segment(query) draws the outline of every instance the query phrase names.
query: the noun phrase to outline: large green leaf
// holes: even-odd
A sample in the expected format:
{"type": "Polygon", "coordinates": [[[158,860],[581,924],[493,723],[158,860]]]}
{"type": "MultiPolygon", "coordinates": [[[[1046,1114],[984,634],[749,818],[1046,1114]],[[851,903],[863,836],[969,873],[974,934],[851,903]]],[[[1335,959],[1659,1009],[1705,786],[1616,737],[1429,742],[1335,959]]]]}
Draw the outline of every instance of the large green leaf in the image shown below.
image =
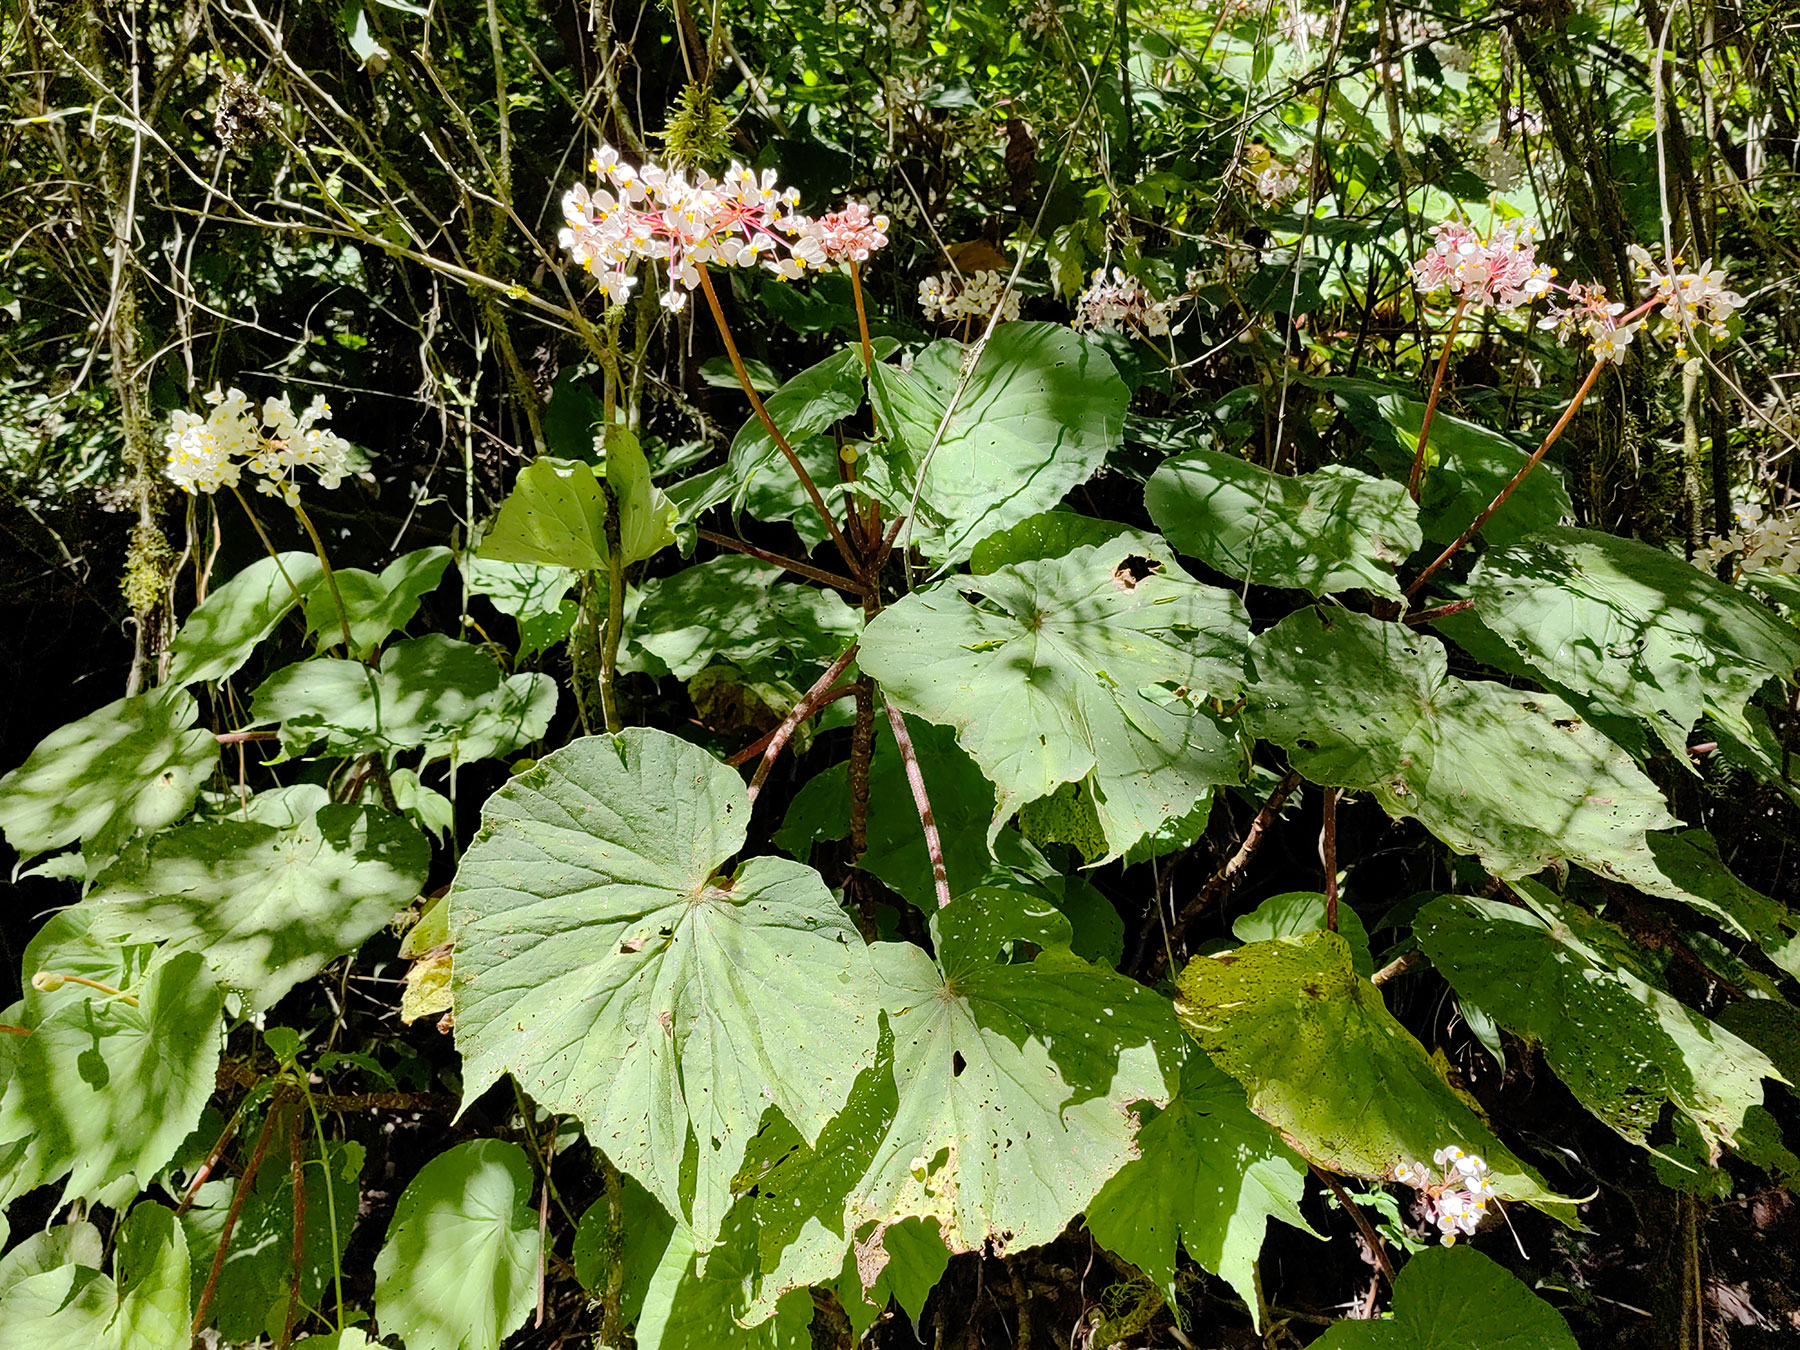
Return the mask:
{"type": "Polygon", "coordinates": [[[255,561],[212,592],[186,619],[171,645],[168,685],[182,685],[223,680],[241,668],[259,643],[271,635],[281,619],[301,601],[321,572],[318,561],[311,553],[285,552],[255,561]]]}
{"type": "MultiPolygon", "coordinates": [[[[860,346],[846,346],[788,380],[764,402],[771,419],[796,451],[840,420],[854,414],[865,402],[864,365],[860,346]]],[[[726,472],[734,490],[734,510],[746,510],[759,519],[791,520],[810,544],[824,537],[824,531],[791,468],[758,417],[753,416],[739,430],[732,443],[726,472]]],[[[836,447],[821,441],[819,454],[802,454],[817,485],[825,492],[838,480],[832,468],[836,447]]]]}
{"type": "Polygon", "coordinates": [[[1240,687],[1248,624],[1236,596],[1196,582],[1178,567],[1160,541],[1135,533],[1065,555],[1003,568],[986,577],[958,577],[903,598],[868,626],[859,659],[901,709],[956,730],[958,741],[999,789],[990,835],[1023,804],[1048,795],[1067,781],[1086,783],[1112,856],[1123,853],[1166,821],[1188,814],[1213,785],[1240,779],[1243,755],[1234,732],[1206,709],[1205,700],[1233,695],[1240,687]]]}
{"type": "Polygon", "coordinates": [[[94,934],[129,942],[161,941],[202,952],[220,982],[246,992],[254,1009],[268,1008],[297,983],[317,973],[329,961],[354,950],[386,924],[419,893],[429,861],[429,844],[404,818],[378,807],[329,804],[322,789],[314,789],[319,800],[300,806],[287,826],[225,818],[191,823],[160,834],[129,849],[93,886],[94,934]]]}
{"type": "Polygon", "coordinates": [[[409,1350],[494,1350],[527,1319],[533,1307],[540,1250],[538,1219],[530,1203],[534,1178],[525,1151],[516,1144],[496,1139],[481,1139],[454,1145],[428,1162],[408,1185],[398,1202],[375,1266],[376,1313],[383,1333],[399,1335],[409,1350]]]}
{"type": "MultiPolygon", "coordinates": [[[[1583,1104],[1627,1139],[1645,1147],[1666,1101],[1688,1116],[1709,1146],[1737,1144],[1747,1111],[1763,1102],[1762,1078],[1782,1079],[1778,1069],[1762,1052],[1610,960],[1568,923],[1567,907],[1540,887],[1525,890],[1537,912],[1484,899],[1440,895],[1416,916],[1413,927],[1422,948],[1460,996],[1469,998],[1508,1030],[1542,1045],[1548,1064],[1583,1104]]],[[[1583,914],[1584,926],[1603,922],[1583,914]]]]}
{"type": "Polygon", "coordinates": [[[508,1071],[547,1108],[578,1116],[592,1141],[710,1244],[730,1204],[730,1181],[766,1108],[773,1105],[810,1139],[836,1114],[874,1050],[878,997],[861,940],[816,873],[785,859],[757,857],[726,877],[717,868],[743,847],[749,808],[742,780],[703,751],[664,732],[633,728],[615,736],[586,738],[550,755],[488,799],[482,832],[464,856],[451,892],[454,1009],[468,1101],[508,1071]]]}
{"type": "Polygon", "coordinates": [[[219,759],[219,745],[211,732],[195,726],[199,710],[193,698],[181,689],[166,688],[120,699],[59,729],[39,743],[23,765],[0,779],[0,830],[23,859],[80,840],[95,840],[102,854],[116,851],[136,832],[157,830],[184,815],[219,759]]]}
{"type": "MultiPolygon", "coordinates": [[[[623,1248],[618,1277],[620,1320],[628,1326],[637,1320],[648,1288],[677,1225],[671,1216],[633,1177],[621,1177],[619,1227],[623,1248]]],[[[570,1259],[576,1278],[589,1293],[599,1296],[613,1277],[608,1254],[609,1228],[613,1219],[610,1202],[604,1194],[581,1215],[573,1240],[570,1259]]]]}
{"type": "Polygon", "coordinates": [[[1634,762],[1556,697],[1451,677],[1441,643],[1403,627],[1346,611],[1308,609],[1289,616],[1254,643],[1250,717],[1260,734],[1286,748],[1293,767],[1314,782],[1369,792],[1391,815],[1415,817],[1453,849],[1478,856],[1489,869],[1505,878],[1529,875],[1560,859],[1623,880],[1650,856],[1645,832],[1674,826],[1657,789],[1634,762]]]}
{"type": "MultiPolygon", "coordinates": [[[[99,1272],[97,1244],[84,1243],[69,1252],[66,1263],[18,1273],[20,1277],[0,1282],[0,1350],[184,1350],[189,1344],[190,1289],[187,1251],[183,1231],[172,1210],[151,1201],[134,1206],[118,1229],[115,1259],[117,1281],[99,1272]]],[[[48,1257],[49,1249],[39,1249],[33,1256],[48,1257]]]]}
{"type": "Polygon", "coordinates": [[[1060,557],[1081,546],[1102,543],[1131,532],[1131,527],[1115,522],[1096,519],[1065,510],[1051,510],[1034,515],[1006,529],[988,536],[975,546],[969,560],[970,571],[977,575],[986,575],[1006,566],[1043,559],[1060,557]]]}
{"type": "Polygon", "coordinates": [[[690,679],[716,657],[744,666],[793,659],[821,669],[837,658],[859,636],[863,614],[831,591],[783,582],[784,569],[732,552],[647,584],[634,623],[634,641],[662,661],[677,678],[690,679]]]}
{"type": "Polygon", "coordinates": [[[895,490],[908,500],[924,469],[913,539],[933,559],[960,562],[984,538],[1056,505],[1067,492],[1093,475],[1120,441],[1128,391],[1101,348],[1059,323],[1013,322],[995,329],[958,398],[967,346],[949,339],[936,342],[919,354],[910,372],[877,364],[871,386],[879,425],[890,438],[888,470],[895,490]]]}
{"type": "MultiPolygon", "coordinates": [[[[1260,904],[1257,909],[1234,920],[1231,933],[1242,943],[1252,943],[1287,937],[1294,937],[1327,928],[1328,898],[1317,892],[1290,892],[1271,897],[1260,904]]],[[[1374,969],[1368,935],[1359,916],[1349,905],[1340,903],[1338,910],[1338,931],[1352,949],[1354,967],[1363,977],[1372,976],[1374,969]]]]}
{"type": "Polygon", "coordinates": [[[572,629],[577,611],[576,601],[566,598],[579,575],[567,567],[501,562],[476,557],[463,560],[465,580],[471,594],[485,595],[497,609],[515,619],[520,635],[518,655],[521,662],[565,639],[572,629]]]}
{"type": "Polygon", "coordinates": [[[910,943],[879,944],[871,949],[885,986],[886,1024],[877,1063],[860,1077],[847,1105],[809,1148],[795,1140],[758,1144],[766,1169],[755,1172],[764,1269],[763,1306],[785,1289],[833,1280],[850,1243],[878,1240],[880,1230],[910,1216],[934,1220],[948,1250],[1002,1253],[1052,1241],[1135,1152],[1133,1102],[1167,1103],[1184,1053],[1166,999],[1134,981],[1073,956],[1069,921],[1047,902],[1014,892],[982,890],[959,898],[932,916],[937,960],[910,943]]]}
{"type": "Polygon", "coordinates": [[[1096,1240],[1150,1275],[1172,1307],[1176,1302],[1177,1239],[1193,1259],[1230,1283],[1254,1314],[1259,1306],[1254,1267],[1271,1217],[1312,1232],[1298,1206],[1306,1184],[1306,1164],[1246,1107],[1244,1089],[1202,1055],[1194,1055],[1184,1069],[1181,1088],[1168,1107],[1140,1128],[1137,1138],[1139,1156],[1126,1163],[1086,1208],[1086,1225],[1096,1240]]]}
{"type": "Polygon", "coordinates": [[[294,756],[323,741],[327,752],[334,755],[391,754],[424,746],[426,762],[448,755],[458,764],[503,753],[543,735],[556,706],[557,688],[553,677],[532,672],[508,677],[482,649],[437,633],[392,644],[383,653],[378,668],[340,658],[315,658],[280,669],[255,690],[252,717],[259,724],[279,723],[284,750],[294,756]]]}
{"type": "MultiPolygon", "coordinates": [[[[1440,410],[1434,415],[1427,453],[1428,468],[1421,492],[1419,518],[1425,539],[1437,545],[1453,541],[1491,503],[1524,463],[1528,452],[1495,431],[1440,410]]],[[[1409,476],[1425,405],[1392,390],[1355,380],[1321,380],[1339,399],[1352,423],[1370,440],[1370,456],[1385,476],[1402,482],[1409,476]]],[[[1574,513],[1559,472],[1550,464],[1540,463],[1483,529],[1483,537],[1492,544],[1503,545],[1559,523],[1574,513]]]]}
{"type": "Polygon", "coordinates": [[[1459,593],[1474,602],[1473,616],[1542,674],[1552,687],[1643,719],[1682,764],[1687,762],[1686,739],[1703,712],[1739,726],[1745,702],[1769,679],[1791,680],[1800,661],[1800,635],[1760,602],[1662,549],[1600,532],[1555,527],[1483,556],[1459,593]]]}
{"type": "Polygon", "coordinates": [[[754,1228],[744,1215],[747,1203],[733,1214],[722,1243],[703,1255],[694,1246],[692,1234],[678,1228],[672,1233],[648,1285],[634,1337],[638,1350],[812,1350],[813,1302],[806,1290],[795,1290],[782,1299],[772,1316],[766,1314],[756,1325],[745,1325],[751,1310],[746,1288],[753,1286],[756,1270],[754,1228]]]}
{"type": "Polygon", "coordinates": [[[1393,1318],[1386,1321],[1341,1321],[1313,1343],[1314,1350],[1579,1350],[1563,1316],[1492,1259],[1468,1246],[1430,1248],[1411,1258],[1395,1280],[1393,1318]]]}
{"type": "Polygon", "coordinates": [[[1556,1201],[1537,1174],[1506,1149],[1471,1108],[1440,1078],[1423,1046],[1389,1013],[1379,989],[1355,971],[1350,945],[1338,933],[1316,931],[1300,937],[1261,942],[1191,961],[1177,980],[1176,1012],[1183,1026],[1217,1064],[1246,1087],[1250,1108],[1282,1133],[1309,1160],[1331,1171],[1373,1179],[1386,1178],[1398,1162],[1429,1157],[1450,1143],[1487,1158],[1500,1196],[1540,1203],[1556,1201]]]}
{"type": "Polygon", "coordinates": [[[306,595],[305,616],[309,632],[316,634],[322,649],[342,643],[342,624],[336,595],[342,595],[344,613],[348,613],[353,656],[362,660],[392,633],[403,629],[417,611],[424,597],[437,588],[452,557],[450,549],[436,545],[401,556],[378,574],[357,568],[335,569],[333,576],[337,593],[321,577],[306,595]]]}
{"type": "Polygon", "coordinates": [[[652,485],[648,463],[635,436],[622,427],[613,427],[607,437],[608,461],[599,475],[586,461],[541,458],[525,466],[481,544],[478,556],[495,561],[567,567],[579,571],[605,570],[608,554],[605,528],[606,502],[602,480],[611,485],[618,498],[621,556],[626,565],[647,558],[674,541],[674,510],[663,494],[652,485]]]}
{"type": "Polygon", "coordinates": [[[148,1180],[169,1161],[198,1120],[212,1092],[219,1055],[222,996],[199,953],[185,952],[157,958],[132,991],[138,1004],[69,983],[54,991],[53,1009],[16,1048],[12,1075],[0,1100],[0,1143],[29,1141],[23,1155],[0,1184],[0,1201],[69,1173],[65,1192],[82,1197],[129,1173],[148,1180]]]}
{"type": "Polygon", "coordinates": [[[1395,570],[1421,543],[1417,509],[1402,485],[1335,464],[1299,477],[1277,474],[1231,455],[1196,449],[1166,461],[1146,484],[1145,509],[1174,546],[1229,576],[1263,585],[1303,589],[1315,595],[1358,588],[1400,599],[1395,570]]]}
{"type": "Polygon", "coordinates": [[[1755,890],[1735,876],[1721,858],[1717,842],[1704,829],[1648,835],[1652,863],[1632,873],[1631,883],[1648,894],[1679,901],[1723,924],[1733,935],[1759,944],[1772,961],[1786,973],[1800,979],[1800,917],[1785,905],[1755,890]]]}

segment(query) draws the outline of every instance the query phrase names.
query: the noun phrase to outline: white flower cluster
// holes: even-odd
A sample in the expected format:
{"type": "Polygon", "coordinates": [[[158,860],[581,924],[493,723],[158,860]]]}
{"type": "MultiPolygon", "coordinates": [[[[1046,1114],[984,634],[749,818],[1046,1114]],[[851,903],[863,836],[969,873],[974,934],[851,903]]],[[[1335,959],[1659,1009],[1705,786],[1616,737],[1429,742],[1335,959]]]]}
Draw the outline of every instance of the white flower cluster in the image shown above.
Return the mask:
{"type": "Polygon", "coordinates": [[[1076,314],[1071,326],[1077,330],[1115,333],[1127,326],[1148,336],[1165,336],[1171,332],[1170,317],[1184,297],[1156,301],[1139,280],[1114,267],[1109,281],[1104,267],[1093,271],[1089,287],[1081,293],[1075,304],[1076,314]]]}
{"type": "Polygon", "coordinates": [[[763,267],[789,280],[848,257],[866,258],[869,250],[885,245],[886,220],[854,204],[817,222],[797,212],[798,191],[778,189],[773,169],[758,173],[734,163],[721,181],[698,171],[691,182],[684,174],[649,163],[637,169],[621,161],[615,149],[604,144],[592,159],[592,168],[607,184],[592,191],[580,184],[563,197],[565,224],[558,239],[580,265],[599,278],[612,303],[624,303],[637,281],[630,271],[639,258],[661,264],[668,278],[660,302],[671,311],[681,311],[704,266],[763,267]]]}
{"type": "Polygon", "coordinates": [[[320,395],[297,417],[286,395],[265,400],[259,413],[240,389],[223,391],[216,387],[203,397],[212,410],[205,418],[184,410],[174,412],[164,443],[168,451],[165,474],[190,495],[212,494],[222,487],[236,487],[245,467],[257,476],[258,491],[298,504],[297,470],[310,469],[324,488],[335,488],[350,470],[350,442],[318,425],[330,417],[330,407],[320,395]]]}
{"type": "Polygon", "coordinates": [[[1658,266],[1648,251],[1638,244],[1631,244],[1626,251],[1637,268],[1641,296],[1660,305],[1662,318],[1678,326],[1683,334],[1704,323],[1713,339],[1728,336],[1726,324],[1734,312],[1746,303],[1744,297],[1726,288],[1724,270],[1713,268],[1710,258],[1694,270],[1681,271],[1685,261],[1677,256],[1669,266],[1658,266]]]}
{"type": "Polygon", "coordinates": [[[997,270],[983,270],[971,274],[943,273],[925,279],[919,286],[919,303],[927,317],[950,321],[974,318],[987,319],[999,305],[1001,321],[1017,320],[1019,313],[1018,292],[1006,290],[1006,275],[997,270]]]}
{"type": "Polygon", "coordinates": [[[1735,578],[1752,570],[1791,576],[1800,575],[1800,514],[1767,514],[1756,504],[1737,506],[1734,512],[1737,530],[1732,534],[1711,539],[1695,550],[1693,562],[1707,572],[1715,572],[1721,560],[1735,556],[1735,578]]]}
{"type": "Polygon", "coordinates": [[[1585,337],[1596,360],[1620,365],[1643,323],[1641,317],[1621,324],[1618,317],[1626,311],[1623,303],[1610,300],[1602,285],[1571,282],[1564,290],[1569,303],[1565,306],[1553,304],[1546,316],[1538,321],[1538,327],[1555,333],[1560,341],[1578,333],[1585,337]]]}
{"type": "Polygon", "coordinates": [[[1460,1235],[1473,1235],[1479,1226],[1495,1193],[1488,1179],[1488,1167],[1480,1156],[1464,1154],[1460,1148],[1453,1145],[1436,1150],[1433,1156],[1439,1172],[1435,1174],[1420,1162],[1402,1162],[1395,1167],[1392,1179],[1422,1192],[1425,1220],[1437,1228],[1443,1245],[1454,1245],[1460,1235]]]}
{"type": "Polygon", "coordinates": [[[1235,178],[1243,191],[1254,198],[1264,207],[1277,206],[1298,194],[1309,180],[1312,170],[1309,156],[1303,151],[1290,166],[1275,159],[1267,147],[1258,143],[1246,148],[1236,164],[1235,178]]]}

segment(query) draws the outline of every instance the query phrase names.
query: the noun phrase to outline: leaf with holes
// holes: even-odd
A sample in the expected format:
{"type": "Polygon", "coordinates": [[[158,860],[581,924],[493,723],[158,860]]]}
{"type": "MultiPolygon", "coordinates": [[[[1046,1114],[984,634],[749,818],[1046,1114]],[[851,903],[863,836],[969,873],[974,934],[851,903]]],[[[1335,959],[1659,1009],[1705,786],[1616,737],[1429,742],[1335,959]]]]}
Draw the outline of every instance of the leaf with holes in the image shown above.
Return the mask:
{"type": "Polygon", "coordinates": [[[1425,1158],[1452,1142],[1489,1160],[1498,1194],[1541,1205],[1562,1203],[1530,1168],[1513,1155],[1438,1074],[1424,1048],[1388,1011],[1379,989],[1355,971],[1350,945],[1338,934],[1317,930],[1299,937],[1253,943],[1213,957],[1197,957],[1177,977],[1176,1013],[1182,1024],[1218,1066],[1244,1084],[1251,1110],[1277,1129],[1309,1160],[1330,1171],[1372,1179],[1386,1178],[1399,1161],[1425,1158]]]}
{"type": "Polygon", "coordinates": [[[1264,585],[1305,590],[1316,596],[1357,588],[1398,599],[1401,595],[1394,569],[1421,545],[1416,508],[1402,485],[1334,464],[1306,475],[1279,475],[1235,456],[1195,449],[1167,460],[1146,485],[1145,508],[1172,545],[1228,576],[1264,585]]]}
{"type": "Polygon", "coordinates": [[[964,383],[963,363],[971,348],[953,340],[940,340],[919,353],[910,372],[877,364],[870,385],[879,425],[889,436],[888,469],[895,490],[908,500],[923,473],[913,539],[931,558],[949,563],[966,559],[981,540],[1055,506],[1068,491],[1090,478],[1120,441],[1128,392],[1101,347],[1060,324],[1013,321],[997,327],[964,383]]]}
{"type": "Polygon", "coordinates": [[[23,765],[0,779],[0,830],[23,859],[81,840],[93,840],[101,854],[116,852],[134,833],[154,831],[184,816],[219,759],[219,745],[211,732],[195,726],[199,706],[181,689],[166,688],[120,699],[55,731],[39,743],[23,765]]]}
{"type": "MultiPolygon", "coordinates": [[[[1690,1118],[1709,1147],[1738,1145],[1747,1112],[1762,1103],[1764,1077],[1782,1081],[1778,1069],[1762,1052],[1609,959],[1564,920],[1566,907],[1542,887],[1525,888],[1532,910],[1477,898],[1441,895],[1423,908],[1413,922],[1419,944],[1459,996],[1470,998],[1505,1028],[1542,1046],[1549,1065],[1582,1103],[1628,1140],[1645,1147],[1667,1101],[1690,1118]]],[[[1583,913],[1583,926],[1604,924],[1583,913]]]]}
{"type": "Polygon", "coordinates": [[[1096,1240],[1149,1275],[1172,1307],[1176,1305],[1176,1240],[1194,1260],[1232,1285],[1254,1314],[1259,1305],[1254,1268],[1271,1217],[1312,1233],[1299,1207],[1306,1183],[1306,1164],[1246,1107],[1243,1088],[1201,1055],[1189,1059],[1176,1097],[1137,1132],[1139,1156],[1126,1163],[1086,1208],[1086,1225],[1096,1240]]]}
{"type": "Polygon", "coordinates": [[[886,1022],[878,1062],[860,1077],[846,1107],[809,1148],[792,1139],[784,1155],[759,1142],[759,1167],[746,1175],[757,1187],[764,1269],[763,1306],[787,1289],[834,1279],[851,1240],[867,1241],[874,1228],[910,1217],[933,1219],[948,1250],[1005,1252],[1050,1242],[1135,1153],[1133,1103],[1167,1103],[1185,1054],[1166,999],[1134,981],[1072,955],[1070,922],[1046,901],[1014,892],[981,889],[931,916],[937,960],[911,944],[883,943],[871,949],[885,986],[886,1022]]]}
{"type": "Polygon", "coordinates": [[[1309,609],[1291,615],[1255,641],[1249,716],[1260,734],[1287,749],[1292,766],[1313,782],[1369,792],[1391,815],[1414,817],[1452,848],[1475,856],[1502,877],[1527,876],[1561,859],[1625,881],[1650,856],[1645,832],[1673,826],[1660,793],[1632,760],[1556,697],[1451,677],[1442,645],[1428,637],[1360,614],[1309,609]]]}
{"type": "Polygon", "coordinates": [[[164,832],[134,847],[98,878],[90,894],[94,935],[134,943],[157,941],[201,952],[221,983],[247,993],[252,1009],[267,1009],[295,985],[373,936],[418,894],[430,857],[425,838],[401,817],[378,807],[329,803],[322,788],[283,825],[226,818],[197,822],[164,832]]]}
{"type": "Polygon", "coordinates": [[[1112,856],[1118,856],[1163,824],[1191,812],[1213,785],[1240,780],[1244,761],[1235,732],[1204,705],[1208,698],[1230,697],[1240,688],[1247,635],[1246,614],[1234,595],[1193,581],[1158,540],[1134,532],[1102,545],[1078,548],[1066,556],[1005,567],[986,577],[958,577],[902,598],[868,626],[859,660],[899,708],[955,730],[959,742],[999,790],[990,837],[1022,806],[1069,782],[1086,783],[1112,856]]]}
{"type": "Polygon", "coordinates": [[[494,1350],[527,1319],[533,1307],[540,1252],[538,1219],[530,1203],[533,1189],[532,1169],[523,1149],[507,1140],[481,1139],[454,1145],[428,1162],[411,1181],[397,1204],[375,1266],[375,1309],[383,1332],[400,1336],[410,1350],[494,1350]]]}
{"type": "Polygon", "coordinates": [[[784,859],[756,857],[728,876],[716,870],[743,847],[750,808],[741,779],[702,750],[661,731],[630,729],[616,736],[585,738],[547,757],[488,799],[482,832],[464,856],[450,894],[455,1021],[468,1102],[508,1071],[547,1108],[577,1116],[591,1141],[710,1243],[723,1219],[746,1143],[771,1104],[811,1139],[838,1112],[857,1074],[872,1060],[876,1031],[876,988],[861,939],[816,872],[784,859]]]}
{"type": "Polygon", "coordinates": [[[642,603],[634,619],[635,641],[665,664],[678,679],[689,680],[716,658],[745,667],[797,660],[817,670],[829,666],[858,636],[862,627],[862,613],[828,590],[783,582],[784,569],[733,552],[646,584],[642,603]]]}

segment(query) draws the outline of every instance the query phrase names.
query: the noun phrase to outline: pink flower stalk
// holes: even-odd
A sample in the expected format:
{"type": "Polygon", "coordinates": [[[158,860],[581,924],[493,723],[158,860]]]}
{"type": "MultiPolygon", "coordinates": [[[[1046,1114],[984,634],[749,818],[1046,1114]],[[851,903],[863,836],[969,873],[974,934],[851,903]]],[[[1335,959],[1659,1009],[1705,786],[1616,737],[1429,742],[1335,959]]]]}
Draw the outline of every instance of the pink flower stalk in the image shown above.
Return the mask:
{"type": "Polygon", "coordinates": [[[829,213],[813,221],[813,231],[828,262],[867,261],[871,253],[887,245],[889,218],[884,214],[872,214],[868,206],[858,202],[850,202],[838,211],[829,213]]]}
{"type": "Polygon", "coordinates": [[[1514,310],[1550,289],[1555,270],[1535,260],[1535,223],[1503,224],[1484,242],[1466,222],[1448,221],[1433,228],[1434,244],[1413,267],[1416,288],[1425,293],[1447,290],[1467,304],[1485,305],[1500,310],[1514,310]]]}

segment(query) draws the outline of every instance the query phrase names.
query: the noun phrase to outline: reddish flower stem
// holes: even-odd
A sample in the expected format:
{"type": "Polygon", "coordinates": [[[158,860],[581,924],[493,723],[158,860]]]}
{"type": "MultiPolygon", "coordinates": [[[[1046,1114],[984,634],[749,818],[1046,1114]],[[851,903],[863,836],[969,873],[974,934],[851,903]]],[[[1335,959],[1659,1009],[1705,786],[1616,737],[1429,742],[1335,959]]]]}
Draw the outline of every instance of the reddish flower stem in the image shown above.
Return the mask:
{"type": "Polygon", "coordinates": [[[1461,535],[1424,569],[1405,591],[1406,598],[1411,599],[1422,587],[1449,559],[1469,542],[1526,478],[1564,431],[1592,388],[1606,362],[1596,361],[1565,411],[1538,447],[1509,482],[1461,535]]]}
{"type": "Polygon", "coordinates": [[[217,1289],[233,1232],[252,1188],[255,1175],[268,1150],[274,1123],[278,1113],[275,1102],[271,1102],[251,1157],[235,1189],[221,1232],[217,1248],[191,1324],[191,1334],[198,1336],[217,1289]]]}
{"type": "Polygon", "coordinates": [[[860,596],[864,591],[861,584],[849,578],[726,535],[703,528],[696,528],[697,537],[720,547],[745,554],[854,595],[860,596]]]}
{"type": "Polygon", "coordinates": [[[732,336],[707,268],[703,266],[699,268],[700,282],[732,366],[754,411],[773,441],[789,463],[847,564],[855,571],[860,570],[860,560],[848,542],[818,488],[792,446],[776,424],[752,384],[732,336]]]}
{"type": "Polygon", "coordinates": [[[1320,846],[1321,858],[1324,875],[1326,903],[1326,928],[1332,932],[1338,932],[1338,905],[1339,901],[1337,855],[1337,810],[1339,789],[1329,786],[1324,789],[1322,804],[1322,824],[1320,846]]]}
{"type": "Polygon", "coordinates": [[[761,762],[754,773],[748,790],[749,800],[753,804],[782,750],[796,729],[820,707],[824,705],[827,695],[854,659],[859,646],[853,643],[826,671],[770,736],[761,762]]]}
{"type": "Polygon", "coordinates": [[[1426,450],[1430,428],[1433,421],[1447,371],[1447,364],[1453,349],[1453,340],[1469,302],[1465,298],[1458,305],[1444,336],[1442,350],[1426,405],[1407,487],[1408,493],[1416,503],[1420,499],[1426,450]]]}

